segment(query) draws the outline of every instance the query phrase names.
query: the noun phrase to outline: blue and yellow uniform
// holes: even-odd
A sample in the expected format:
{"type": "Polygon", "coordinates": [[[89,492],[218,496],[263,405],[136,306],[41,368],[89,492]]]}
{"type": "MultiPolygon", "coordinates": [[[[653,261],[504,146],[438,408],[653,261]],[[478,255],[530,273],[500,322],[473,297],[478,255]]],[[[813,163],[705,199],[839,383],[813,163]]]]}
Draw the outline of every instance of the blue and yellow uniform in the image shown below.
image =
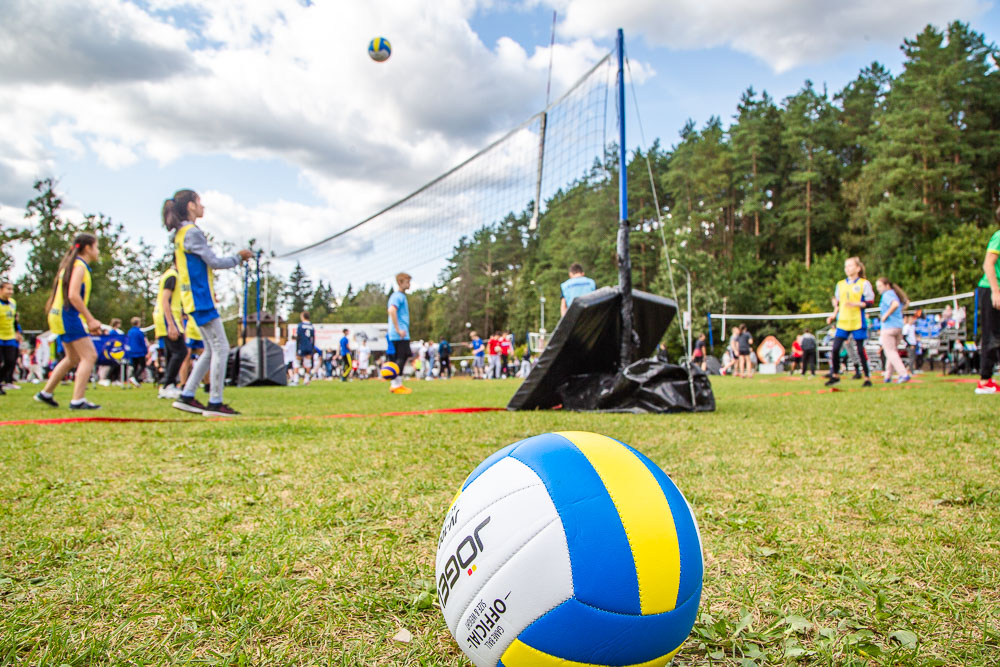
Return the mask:
{"type": "Polygon", "coordinates": [[[835,337],[844,339],[853,338],[857,340],[864,340],[867,336],[865,316],[861,307],[847,305],[848,302],[861,302],[869,304],[874,302],[874,291],[869,280],[859,277],[854,280],[844,279],[839,281],[834,295],[838,302],[838,308],[835,337]]]}
{"type": "MultiPolygon", "coordinates": [[[[71,342],[88,336],[86,321],[68,299],[64,300],[63,281],[70,279],[61,271],[58,278],[55,296],[48,315],[48,325],[51,331],[60,336],[62,343],[71,342]]],[[[85,306],[89,306],[89,300],[92,288],[91,268],[81,257],[76,257],[72,265],[71,274],[77,265],[82,265],[85,269],[82,282],[80,295],[85,306]]]]}
{"type": "Polygon", "coordinates": [[[20,326],[17,320],[17,305],[15,300],[12,298],[7,301],[0,299],[0,347],[10,346],[11,347],[18,347],[17,335],[21,330],[20,326]]]}
{"type": "Polygon", "coordinates": [[[194,351],[200,350],[204,349],[204,342],[200,331],[195,321],[191,316],[186,317],[185,330],[186,343],[187,347],[194,351]]]}
{"type": "Polygon", "coordinates": [[[188,223],[177,231],[174,239],[176,260],[183,311],[193,318],[196,324],[203,325],[219,317],[214,295],[214,272],[200,255],[188,251],[185,245],[186,237],[193,232],[199,231],[194,223],[188,223]]]}
{"type": "Polygon", "coordinates": [[[177,270],[172,267],[164,272],[160,279],[153,311],[154,328],[156,338],[165,338],[168,334],[168,320],[161,305],[163,292],[167,289],[171,289],[170,310],[175,324],[180,331],[183,319],[181,291],[178,287],[179,278],[177,270]]]}

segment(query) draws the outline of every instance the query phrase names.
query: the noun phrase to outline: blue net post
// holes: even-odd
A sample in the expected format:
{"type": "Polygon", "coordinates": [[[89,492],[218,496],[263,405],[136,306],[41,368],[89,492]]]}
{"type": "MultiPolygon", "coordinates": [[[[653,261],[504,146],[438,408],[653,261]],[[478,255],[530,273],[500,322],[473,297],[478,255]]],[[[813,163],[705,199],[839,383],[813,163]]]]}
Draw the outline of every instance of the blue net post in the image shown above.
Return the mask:
{"type": "Polygon", "coordinates": [[[978,287],[974,292],[974,340],[978,340],[978,325],[979,303],[979,292],[978,287]]]}
{"type": "Polygon", "coordinates": [[[625,117],[624,46],[623,29],[617,29],[617,56],[618,60],[617,83],[617,103],[619,134],[619,204],[620,210],[617,249],[619,277],[619,286],[622,299],[621,304],[621,333],[620,366],[622,370],[633,362],[635,346],[633,339],[634,333],[629,231],[627,195],[627,177],[625,117]]]}
{"type": "Polygon", "coordinates": [[[711,313],[707,313],[707,321],[708,343],[710,349],[714,348],[714,339],[712,317],[711,313]]]}

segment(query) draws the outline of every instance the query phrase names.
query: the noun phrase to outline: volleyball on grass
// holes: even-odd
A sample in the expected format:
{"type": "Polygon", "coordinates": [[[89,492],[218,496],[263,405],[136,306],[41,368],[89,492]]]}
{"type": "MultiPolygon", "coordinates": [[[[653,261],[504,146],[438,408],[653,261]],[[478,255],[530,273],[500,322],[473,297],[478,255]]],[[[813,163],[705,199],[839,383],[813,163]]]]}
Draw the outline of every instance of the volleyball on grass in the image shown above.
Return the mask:
{"type": "Polygon", "coordinates": [[[590,432],[545,433],[513,444],[491,455],[469,475],[448,511],[439,537],[435,573],[438,600],[450,632],[473,663],[479,666],[564,665],[666,665],[692,630],[699,606],[703,577],[701,541],[690,505],[668,476],[647,457],[617,440],[590,432]]]}
{"type": "Polygon", "coordinates": [[[370,41],[368,48],[369,57],[378,62],[384,62],[391,56],[391,46],[389,41],[381,37],[376,37],[370,41]]]}
{"type": "Polygon", "coordinates": [[[381,377],[385,379],[395,379],[400,373],[400,367],[394,362],[389,362],[384,363],[380,370],[381,377]]]}

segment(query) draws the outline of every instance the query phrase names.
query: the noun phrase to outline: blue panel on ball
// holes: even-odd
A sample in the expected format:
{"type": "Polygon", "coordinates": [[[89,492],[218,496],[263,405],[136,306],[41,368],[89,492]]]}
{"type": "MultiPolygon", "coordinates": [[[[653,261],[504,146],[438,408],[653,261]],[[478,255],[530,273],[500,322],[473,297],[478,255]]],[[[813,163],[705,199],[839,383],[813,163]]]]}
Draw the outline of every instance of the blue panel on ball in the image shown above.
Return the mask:
{"type": "Polygon", "coordinates": [[[477,478],[490,467],[500,460],[506,457],[519,445],[525,441],[520,441],[505,447],[490,455],[473,470],[462,485],[461,490],[463,491],[477,478]]]}
{"type": "Polygon", "coordinates": [[[575,597],[599,608],[627,614],[640,614],[641,610],[636,569],[630,546],[617,510],[597,472],[579,449],[563,436],[550,433],[533,437],[521,442],[510,456],[528,465],[542,480],[562,521],[570,555],[575,597]]]}
{"type": "Polygon", "coordinates": [[[703,579],[703,558],[694,522],[690,520],[691,512],[681,492],[661,468],[647,457],[633,448],[629,447],[650,471],[659,484],[668,502],[674,521],[680,556],[680,574],[677,600],[679,604],[696,594],[700,595],[703,579]]]}
{"type": "Polygon", "coordinates": [[[699,605],[700,594],[670,612],[643,616],[612,613],[589,606],[575,599],[568,600],[544,615],[525,629],[518,637],[524,643],[540,651],[566,660],[590,664],[607,665],[633,665],[649,661],[673,651],[687,638],[693,626],[699,605]]]}

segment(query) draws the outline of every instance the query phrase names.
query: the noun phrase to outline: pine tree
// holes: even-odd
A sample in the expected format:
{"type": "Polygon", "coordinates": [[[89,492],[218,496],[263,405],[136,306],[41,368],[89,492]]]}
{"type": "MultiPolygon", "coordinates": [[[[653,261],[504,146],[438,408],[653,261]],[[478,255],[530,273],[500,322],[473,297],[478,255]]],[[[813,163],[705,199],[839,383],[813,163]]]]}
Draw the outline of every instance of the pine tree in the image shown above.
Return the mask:
{"type": "Polygon", "coordinates": [[[312,281],[306,274],[302,267],[300,262],[297,262],[295,267],[289,277],[287,286],[284,293],[285,298],[289,308],[292,313],[300,313],[304,311],[311,302],[313,293],[312,281]]]}

